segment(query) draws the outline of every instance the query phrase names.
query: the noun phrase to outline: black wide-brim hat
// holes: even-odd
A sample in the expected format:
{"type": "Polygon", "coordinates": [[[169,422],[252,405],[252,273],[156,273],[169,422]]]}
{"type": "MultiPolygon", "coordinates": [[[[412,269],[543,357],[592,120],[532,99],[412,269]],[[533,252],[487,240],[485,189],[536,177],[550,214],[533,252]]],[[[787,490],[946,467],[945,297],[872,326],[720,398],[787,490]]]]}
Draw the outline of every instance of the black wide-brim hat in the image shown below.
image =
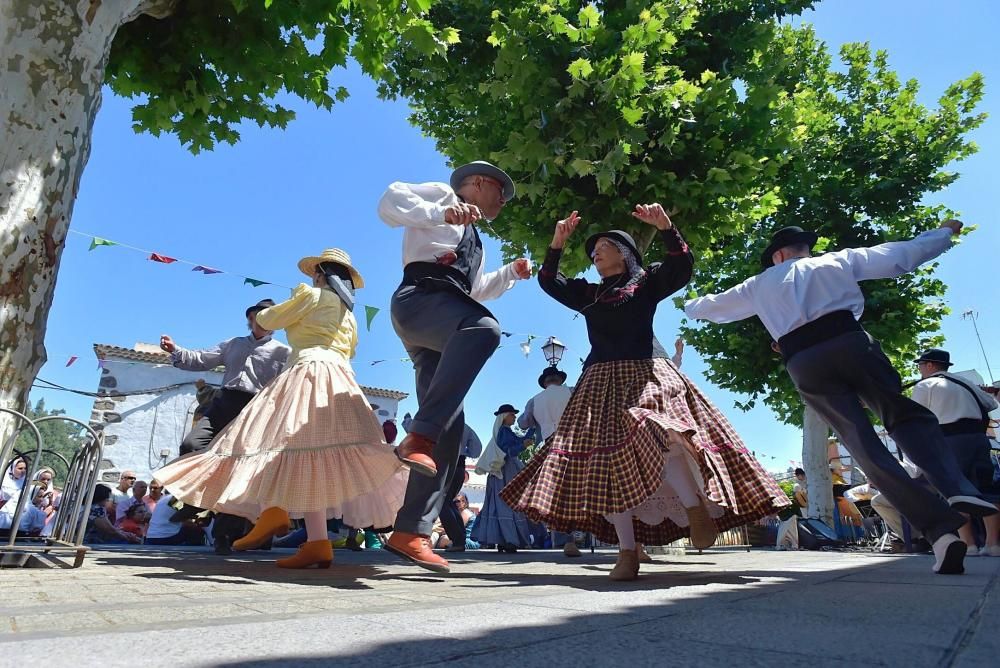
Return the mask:
{"type": "Polygon", "coordinates": [[[502,194],[505,201],[511,201],[515,196],[515,186],[511,177],[505,172],[491,163],[484,161],[473,161],[455,169],[450,178],[450,184],[453,190],[457,192],[466,177],[480,175],[495,179],[503,185],[502,194]]]}
{"type": "Polygon", "coordinates": [[[639,265],[642,265],[642,256],[639,252],[633,238],[627,233],[621,230],[610,230],[597,233],[588,238],[585,243],[585,248],[588,258],[592,259],[595,247],[598,240],[603,237],[615,240],[625,245],[632,253],[639,265]]]}
{"type": "Polygon", "coordinates": [[[790,226],[781,229],[773,234],[771,242],[761,255],[761,262],[764,268],[768,268],[773,266],[772,255],[780,249],[790,245],[807,244],[811,249],[818,239],[817,233],[803,230],[800,226],[790,226]]]}
{"type": "Polygon", "coordinates": [[[950,353],[942,349],[932,348],[925,351],[915,362],[930,362],[948,367],[953,365],[950,361],[950,353]]]}
{"type": "Polygon", "coordinates": [[[251,315],[268,308],[275,306],[275,302],[270,299],[265,299],[260,301],[256,304],[246,309],[245,314],[248,319],[251,315]]]}
{"type": "Polygon", "coordinates": [[[499,409],[494,413],[495,417],[505,413],[510,413],[517,414],[519,411],[509,404],[504,404],[499,407],[499,409]]]}
{"type": "Polygon", "coordinates": [[[538,378],[538,383],[540,387],[545,388],[545,380],[554,376],[559,377],[562,384],[567,380],[567,374],[554,366],[551,366],[546,368],[538,378]]]}

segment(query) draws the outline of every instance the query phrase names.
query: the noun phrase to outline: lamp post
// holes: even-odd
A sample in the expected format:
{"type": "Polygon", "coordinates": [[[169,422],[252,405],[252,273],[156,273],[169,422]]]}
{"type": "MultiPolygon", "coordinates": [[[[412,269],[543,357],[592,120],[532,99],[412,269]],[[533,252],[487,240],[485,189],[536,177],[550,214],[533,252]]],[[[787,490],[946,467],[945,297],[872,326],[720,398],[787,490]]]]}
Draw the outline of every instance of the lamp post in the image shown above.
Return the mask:
{"type": "Polygon", "coordinates": [[[556,367],[561,360],[567,346],[551,335],[542,346],[543,355],[548,362],[552,367],[556,367]]]}

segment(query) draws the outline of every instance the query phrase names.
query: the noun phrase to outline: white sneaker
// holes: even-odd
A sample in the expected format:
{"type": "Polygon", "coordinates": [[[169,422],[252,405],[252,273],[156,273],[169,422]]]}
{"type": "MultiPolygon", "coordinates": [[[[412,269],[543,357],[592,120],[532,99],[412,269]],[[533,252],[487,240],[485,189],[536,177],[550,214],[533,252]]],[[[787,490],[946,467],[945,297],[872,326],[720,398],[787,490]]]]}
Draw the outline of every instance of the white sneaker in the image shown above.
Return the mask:
{"type": "Polygon", "coordinates": [[[935,541],[932,546],[935,557],[934,572],[940,574],[964,574],[964,560],[967,550],[967,544],[954,534],[944,534],[935,541]]]}
{"type": "Polygon", "coordinates": [[[1000,545],[994,545],[989,547],[984,546],[981,550],[980,553],[981,556],[1000,557],[1000,545]]]}
{"type": "Polygon", "coordinates": [[[977,546],[973,545],[967,545],[966,557],[973,557],[986,556],[985,547],[982,552],[977,546]]]}

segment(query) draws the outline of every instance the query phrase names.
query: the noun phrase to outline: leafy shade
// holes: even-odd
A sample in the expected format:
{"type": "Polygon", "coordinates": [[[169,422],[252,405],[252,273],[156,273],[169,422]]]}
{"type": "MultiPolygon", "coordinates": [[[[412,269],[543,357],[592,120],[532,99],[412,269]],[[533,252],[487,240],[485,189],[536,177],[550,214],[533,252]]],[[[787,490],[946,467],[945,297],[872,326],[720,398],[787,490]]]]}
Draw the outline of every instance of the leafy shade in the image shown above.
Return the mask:
{"type": "MultiPolygon", "coordinates": [[[[916,102],[917,82],[902,83],[888,67],[886,55],[859,44],[845,46],[840,54],[845,66],[834,71],[831,56],[809,27],[782,26],[781,20],[814,5],[810,0],[765,0],[606,2],[583,7],[567,0],[498,0],[488,16],[479,0],[452,0],[435,5],[430,14],[435,26],[462,25],[463,38],[444,62],[397,48],[381,89],[382,95],[407,97],[413,105],[412,119],[455,162],[488,158],[515,175],[520,195],[492,225],[509,257],[527,251],[540,261],[556,221],[577,208],[585,220],[564,253],[563,270],[573,274],[588,266],[581,240],[598,229],[625,227],[646,245],[653,237],[626,215],[635,203],[657,201],[667,204],[698,258],[695,284],[700,293],[727,288],[760,269],[758,256],[773,228],[792,223],[815,228],[833,248],[907,237],[934,226],[949,211],[919,204],[925,194],[942,189],[956,177],[942,168],[976,150],[964,137],[984,120],[973,112],[984,91],[978,74],[950,86],[933,111],[916,102]]],[[[686,327],[685,335],[707,360],[712,383],[751,396],[744,409],[762,397],[784,422],[800,422],[801,404],[758,322],[748,321],[731,326],[686,327]]],[[[904,358],[939,327],[944,286],[925,272],[868,286],[870,330],[904,358]]]]}
{"type": "Polygon", "coordinates": [[[434,0],[179,0],[173,13],[162,20],[145,15],[121,27],[113,43],[105,79],[115,93],[140,100],[133,109],[133,126],[137,132],[172,133],[195,154],[220,142],[235,143],[240,138],[236,126],[245,121],[284,129],[295,113],[274,100],[287,93],[326,109],[348,97],[348,90],[329,81],[332,69],[344,66],[352,56],[366,73],[376,78],[385,73],[384,59],[389,50],[402,46],[431,59],[444,56],[448,45],[458,42],[458,31],[447,26],[436,28],[424,17],[434,0]]]}
{"type": "MultiPolygon", "coordinates": [[[[78,449],[84,442],[81,429],[72,423],[62,420],[46,420],[37,425],[42,437],[44,449],[41,460],[42,465],[52,468],[56,473],[56,485],[66,483],[67,466],[60,457],[51,455],[52,451],[65,458],[66,462],[71,462],[78,449]]],[[[28,408],[27,416],[32,419],[49,416],[59,416],[67,414],[63,409],[46,410],[44,399],[39,399],[34,406],[28,408]]],[[[15,446],[17,450],[30,456],[35,452],[36,444],[34,437],[25,430],[19,435],[15,446]]]]}

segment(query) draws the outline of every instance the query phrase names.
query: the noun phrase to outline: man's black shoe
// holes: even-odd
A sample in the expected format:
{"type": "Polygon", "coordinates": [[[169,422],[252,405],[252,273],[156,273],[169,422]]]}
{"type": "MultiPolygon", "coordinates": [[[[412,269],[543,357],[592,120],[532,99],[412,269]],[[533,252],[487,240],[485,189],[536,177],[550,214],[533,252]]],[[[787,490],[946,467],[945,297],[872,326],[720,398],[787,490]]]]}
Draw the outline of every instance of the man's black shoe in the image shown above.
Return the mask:
{"type": "Polygon", "coordinates": [[[222,556],[227,556],[232,555],[233,551],[232,552],[231,544],[228,538],[220,538],[216,539],[214,548],[215,554],[222,556]]]}

